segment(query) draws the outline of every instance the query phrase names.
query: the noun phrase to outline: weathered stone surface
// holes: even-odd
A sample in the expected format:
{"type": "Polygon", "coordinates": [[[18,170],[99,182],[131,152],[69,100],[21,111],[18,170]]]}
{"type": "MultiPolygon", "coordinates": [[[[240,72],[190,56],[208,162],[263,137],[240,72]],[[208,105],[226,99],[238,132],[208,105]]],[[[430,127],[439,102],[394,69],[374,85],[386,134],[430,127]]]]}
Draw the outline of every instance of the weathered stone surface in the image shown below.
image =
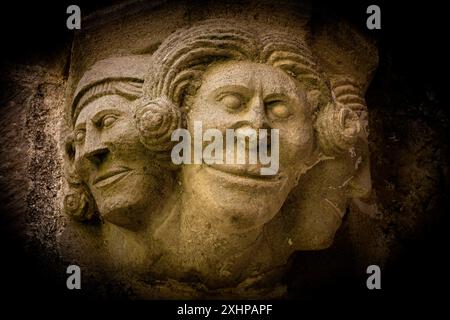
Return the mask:
{"type": "MultiPolygon", "coordinates": [[[[85,21],[83,30],[75,37],[67,80],[68,47],[54,60],[41,59],[41,66],[6,65],[2,80],[6,85],[2,96],[1,175],[3,229],[21,241],[43,270],[50,270],[64,281],[64,266],[71,262],[81,266],[86,290],[90,296],[145,298],[307,297],[331,282],[348,280],[344,274],[361,275],[368,264],[389,265],[402,249],[401,241],[416,237],[420,225],[432,226],[445,198],[442,193],[448,186],[448,142],[442,136],[449,124],[445,114],[439,113],[439,101],[416,96],[411,104],[405,97],[411,92],[391,90],[386,94],[386,83],[399,81],[383,67],[369,88],[377,63],[377,46],[344,22],[337,28],[321,20],[310,35],[310,6],[287,3],[255,2],[226,4],[206,1],[193,6],[181,1],[167,4],[163,1],[150,4],[134,3],[95,13],[85,21]],[[247,58],[234,59],[227,50],[207,52],[202,45],[190,47],[189,40],[195,30],[204,37],[210,32],[216,41],[222,36],[223,20],[201,30],[199,22],[211,18],[232,21],[238,30],[254,35],[257,43],[265,32],[268,40],[279,30],[291,34],[287,40],[306,44],[313,60],[317,62],[324,82],[329,82],[329,97],[318,97],[311,82],[300,86],[300,95],[293,89],[286,90],[304,104],[324,111],[305,115],[311,118],[301,126],[286,127],[297,137],[305,137],[310,126],[317,143],[305,144],[300,157],[281,157],[280,168],[294,168],[286,188],[276,188],[267,192],[256,186],[249,194],[241,180],[233,181],[235,194],[227,193],[226,180],[210,179],[194,166],[174,167],[165,153],[168,134],[176,127],[192,128],[194,120],[201,119],[215,128],[233,119],[208,113],[206,100],[215,84],[249,76],[248,87],[271,91],[275,82],[285,89],[301,81],[294,69],[275,67],[259,56],[262,46],[257,44],[247,58]],[[81,165],[72,165],[77,149],[67,143],[78,137],[70,126],[89,122],[98,110],[114,105],[125,115],[124,125],[104,148],[114,149],[114,164],[146,169],[135,175],[136,181],[117,191],[94,192],[84,189],[95,177],[95,172],[81,165]],[[185,91],[175,91],[184,86],[160,90],[165,74],[171,55],[178,64],[173,70],[179,72],[197,64],[199,73],[190,79],[185,91]],[[178,50],[187,49],[188,53],[198,48],[198,61],[182,58],[178,50]],[[224,214],[240,211],[236,221],[221,225],[224,214]],[[154,126],[164,120],[168,127],[155,134],[154,126]],[[85,196],[90,207],[78,207],[85,196]],[[335,109],[326,103],[332,101],[340,108],[335,109]],[[166,39],[177,30],[179,35],[166,39]]],[[[97,162],[105,160],[98,148],[93,153],[97,162]]]]}
{"type": "MultiPolygon", "coordinates": [[[[283,291],[278,281],[290,256],[298,250],[317,250],[329,247],[352,198],[368,198],[371,188],[367,142],[367,111],[364,94],[377,63],[377,53],[372,44],[343,24],[341,36],[326,28],[312,36],[308,26],[310,11],[307,6],[297,6],[298,18],[285,23],[286,19],[266,20],[268,12],[257,8],[252,17],[237,17],[226,12],[213,19],[220,10],[183,22],[187,25],[162,39],[153,31],[146,35],[149,24],[131,29],[126,38],[105,32],[111,25],[85,30],[75,43],[70,79],[77,83],[66,109],[67,128],[63,134],[68,189],[64,202],[66,212],[79,221],[102,221],[93,235],[81,225],[74,228],[87,233],[87,248],[98,248],[99,253],[77,257],[89,260],[88,265],[101,265],[116,276],[139,281],[154,279],[158,283],[143,289],[145,297],[213,296],[258,297],[279,296],[283,291]],[[274,176],[269,179],[258,177],[262,164],[205,164],[174,166],[168,155],[173,146],[170,137],[174,129],[185,128],[194,136],[196,122],[225,136],[225,129],[279,129],[280,149],[273,149],[280,161],[274,176]],[[145,47],[155,51],[132,55],[130,48],[125,56],[100,59],[96,53],[103,55],[102,41],[118,51],[131,36],[145,40],[145,47]],[[94,34],[96,39],[90,55],[77,53],[86,51],[94,34]],[[90,62],[90,67],[78,70],[90,62]]],[[[61,239],[61,252],[67,254],[78,238],[67,227],[61,239]]],[[[160,12],[151,11],[137,16],[156,23],[165,15],[160,12]]],[[[280,17],[287,17],[289,7],[278,6],[280,17]]],[[[136,40],[132,45],[143,44],[136,40]]]]}

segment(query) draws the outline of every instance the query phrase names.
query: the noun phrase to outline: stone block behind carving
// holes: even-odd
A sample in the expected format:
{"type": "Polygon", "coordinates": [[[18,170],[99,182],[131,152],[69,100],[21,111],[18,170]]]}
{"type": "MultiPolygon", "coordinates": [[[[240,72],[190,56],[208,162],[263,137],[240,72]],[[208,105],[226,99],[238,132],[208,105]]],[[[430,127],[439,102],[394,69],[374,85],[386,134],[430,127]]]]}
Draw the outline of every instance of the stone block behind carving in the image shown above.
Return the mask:
{"type": "Polygon", "coordinates": [[[65,172],[64,210],[72,218],[60,238],[60,253],[68,259],[77,259],[94,269],[103,270],[112,279],[129,283],[138,296],[150,298],[201,297],[270,298],[284,295],[284,287],[280,280],[285,272],[289,258],[299,250],[321,250],[330,246],[352,199],[368,199],[371,191],[368,143],[368,115],[364,95],[377,64],[377,53],[374,45],[343,21],[337,30],[323,22],[313,34],[310,28],[311,13],[307,4],[251,2],[229,5],[205,2],[200,6],[189,6],[180,1],[172,5],[137,4],[137,10],[118,8],[116,12],[98,13],[107,24],[96,23],[92,17],[75,40],[61,140],[65,172]],[[171,161],[170,152],[174,144],[170,137],[175,129],[182,128],[193,134],[196,121],[201,121],[204,129],[215,129],[223,133],[228,129],[278,129],[280,133],[279,171],[273,178],[255,176],[261,165],[176,165],[171,161]]]}

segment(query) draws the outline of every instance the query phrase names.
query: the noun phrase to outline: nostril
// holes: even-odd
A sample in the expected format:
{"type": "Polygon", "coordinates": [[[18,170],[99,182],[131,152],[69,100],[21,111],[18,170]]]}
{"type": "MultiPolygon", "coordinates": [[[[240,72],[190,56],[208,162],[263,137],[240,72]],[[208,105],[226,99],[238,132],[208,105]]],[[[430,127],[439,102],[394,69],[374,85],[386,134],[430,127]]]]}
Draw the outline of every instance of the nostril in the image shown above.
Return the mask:
{"type": "Polygon", "coordinates": [[[99,165],[105,161],[109,153],[109,150],[106,148],[101,148],[103,149],[98,149],[91,152],[87,155],[87,158],[93,163],[97,165],[99,165]]]}

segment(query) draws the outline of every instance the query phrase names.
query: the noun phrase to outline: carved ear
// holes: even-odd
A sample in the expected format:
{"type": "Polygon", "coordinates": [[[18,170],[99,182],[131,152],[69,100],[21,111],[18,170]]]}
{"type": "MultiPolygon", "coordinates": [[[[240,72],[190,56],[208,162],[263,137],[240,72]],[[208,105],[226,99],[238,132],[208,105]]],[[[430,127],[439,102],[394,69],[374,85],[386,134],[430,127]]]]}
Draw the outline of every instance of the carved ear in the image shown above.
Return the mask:
{"type": "Polygon", "coordinates": [[[77,174],[76,174],[74,165],[75,155],[74,140],[72,133],[68,134],[64,142],[65,160],[65,175],[69,185],[69,187],[64,198],[63,209],[65,213],[75,220],[80,221],[87,221],[92,220],[96,215],[96,207],[94,199],[82,184],[77,174]]]}
{"type": "Polygon", "coordinates": [[[353,146],[355,145],[361,130],[361,123],[358,115],[351,109],[339,103],[330,103],[320,111],[315,124],[318,135],[319,146],[326,155],[333,155],[342,153],[349,150],[353,146]]]}
{"type": "Polygon", "coordinates": [[[75,220],[80,221],[86,221],[93,220],[96,212],[94,200],[92,198],[85,189],[81,186],[78,187],[70,186],[68,191],[64,199],[64,210],[69,216],[75,220]]]}
{"type": "Polygon", "coordinates": [[[163,97],[149,101],[142,99],[136,100],[134,119],[135,117],[135,124],[140,134],[140,140],[149,150],[157,152],[166,151],[170,150],[174,144],[171,140],[171,135],[174,130],[181,127],[181,112],[168,98],[163,97]]]}

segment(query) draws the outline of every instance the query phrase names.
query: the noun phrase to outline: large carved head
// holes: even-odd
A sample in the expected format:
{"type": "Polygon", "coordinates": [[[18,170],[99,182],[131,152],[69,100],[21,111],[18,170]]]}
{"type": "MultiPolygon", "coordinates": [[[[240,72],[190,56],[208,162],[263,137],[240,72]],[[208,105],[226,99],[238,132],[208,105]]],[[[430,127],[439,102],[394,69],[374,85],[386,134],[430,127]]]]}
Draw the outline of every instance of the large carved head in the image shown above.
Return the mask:
{"type": "Polygon", "coordinates": [[[69,111],[70,133],[66,141],[67,173],[70,190],[65,200],[65,208],[67,212],[81,220],[91,219],[96,214],[102,219],[124,227],[135,229],[145,225],[147,217],[160,203],[165,189],[171,182],[166,170],[162,170],[158,157],[140,142],[140,134],[134,124],[134,113],[133,102],[142,96],[143,77],[148,64],[148,56],[125,56],[98,61],[85,73],[79,82],[69,111]]]}
{"type": "Polygon", "coordinates": [[[261,226],[270,221],[279,211],[289,194],[297,184],[300,177],[322,160],[333,158],[349,151],[363,134],[361,120],[358,113],[336,99],[329,78],[320,67],[302,36],[272,28],[266,32],[264,27],[251,27],[235,21],[211,20],[176,32],[166,39],[154,53],[152,65],[144,84],[144,95],[137,107],[136,122],[144,144],[155,149],[171,148],[170,134],[180,123],[195,135],[194,123],[201,120],[203,129],[216,129],[226,137],[225,129],[279,129],[279,170],[274,176],[259,176],[261,164],[185,165],[183,169],[183,184],[188,194],[208,209],[208,220],[215,226],[230,231],[244,231],[261,226]]]}

